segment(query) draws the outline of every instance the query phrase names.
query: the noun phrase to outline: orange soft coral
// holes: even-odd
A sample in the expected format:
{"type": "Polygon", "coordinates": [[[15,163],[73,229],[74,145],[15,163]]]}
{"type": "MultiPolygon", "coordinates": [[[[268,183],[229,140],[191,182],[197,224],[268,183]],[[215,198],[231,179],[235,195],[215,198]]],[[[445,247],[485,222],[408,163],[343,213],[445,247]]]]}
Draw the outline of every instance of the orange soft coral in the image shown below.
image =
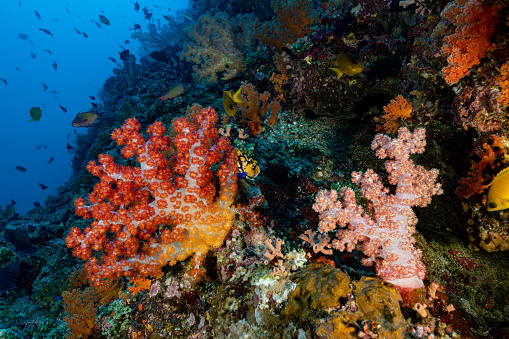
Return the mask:
{"type": "Polygon", "coordinates": [[[412,112],[412,106],[410,100],[406,99],[399,95],[387,105],[383,107],[386,114],[379,118],[377,116],[374,120],[378,123],[376,127],[377,131],[389,133],[395,133],[401,125],[398,119],[405,119],[410,117],[412,112]]]}
{"type": "Polygon", "coordinates": [[[490,135],[486,141],[478,140],[475,152],[480,159],[479,161],[472,164],[469,171],[468,176],[459,180],[459,186],[456,190],[456,194],[460,197],[465,198],[469,198],[472,196],[483,193],[484,190],[490,186],[491,178],[507,165],[507,160],[506,160],[508,152],[502,142],[502,138],[496,135],[490,135]]]}
{"type": "Polygon", "coordinates": [[[267,118],[268,122],[273,125],[276,122],[277,114],[281,108],[281,104],[277,98],[272,99],[269,103],[270,95],[269,91],[261,94],[257,92],[255,88],[252,84],[243,81],[242,86],[242,92],[240,96],[243,102],[238,104],[239,107],[242,112],[242,117],[247,123],[250,135],[256,135],[260,133],[262,129],[262,117],[268,114],[267,118]]]}
{"type": "Polygon", "coordinates": [[[272,20],[262,24],[257,36],[265,45],[275,47],[280,50],[284,46],[293,44],[299,38],[307,34],[306,26],[313,24],[318,20],[318,11],[313,8],[313,2],[309,0],[271,0],[271,5],[275,14],[272,20]]]}
{"type": "Polygon", "coordinates": [[[454,33],[445,37],[442,49],[442,53],[447,56],[448,66],[442,69],[442,74],[445,80],[448,84],[452,84],[456,83],[463,77],[469,73],[469,69],[479,63],[486,53],[494,49],[494,46],[488,41],[494,32],[496,24],[500,15],[498,13],[500,9],[499,5],[489,6],[479,0],[455,0],[447,5],[441,14],[442,18],[450,21],[457,27],[454,33]]]}
{"type": "Polygon", "coordinates": [[[82,217],[96,219],[83,232],[77,228],[72,228],[66,239],[66,245],[72,249],[75,256],[88,261],[85,267],[90,281],[95,284],[101,284],[104,279],[111,279],[121,276],[145,277],[162,275],[161,266],[183,260],[193,254],[200,258],[211,248],[220,246],[230,228],[234,213],[231,207],[236,190],[236,153],[226,137],[219,138],[216,127],[217,113],[208,107],[193,117],[192,121],[182,118],[176,120],[173,126],[176,136],[173,143],[176,150],[173,161],[174,167],[170,168],[164,152],[170,147],[170,139],[165,134],[165,127],[158,121],[147,128],[149,139],[145,140],[138,131],[140,125],[134,118],[127,120],[123,126],[112,133],[113,140],[123,147],[121,153],[126,159],[135,156],[141,167],[118,166],[110,155],[100,155],[98,164],[93,161],[87,166],[88,171],[101,179],[88,196],[88,205],[82,197],[75,200],[76,213],[82,217]],[[100,261],[92,252],[101,250],[100,261]],[[213,173],[212,168],[217,166],[217,170],[213,173]]]}

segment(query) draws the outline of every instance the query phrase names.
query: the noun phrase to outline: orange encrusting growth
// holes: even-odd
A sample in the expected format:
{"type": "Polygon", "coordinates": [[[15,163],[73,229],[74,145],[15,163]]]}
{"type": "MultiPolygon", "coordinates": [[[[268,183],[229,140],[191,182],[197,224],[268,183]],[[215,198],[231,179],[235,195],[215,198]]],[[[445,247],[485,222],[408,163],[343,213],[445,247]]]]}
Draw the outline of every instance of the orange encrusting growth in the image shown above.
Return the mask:
{"type": "Polygon", "coordinates": [[[500,87],[500,95],[498,100],[500,104],[503,108],[506,108],[509,104],[509,61],[506,62],[506,63],[501,66],[501,70],[499,76],[495,78],[498,82],[498,86],[500,87]]]}
{"type": "Polygon", "coordinates": [[[95,285],[101,284],[104,279],[113,279],[121,276],[144,277],[151,276],[158,277],[162,276],[161,268],[167,264],[172,265],[194,254],[197,264],[210,248],[219,247],[231,227],[234,212],[231,206],[237,189],[236,176],[236,153],[227,138],[218,138],[218,132],[216,128],[217,114],[212,108],[206,108],[193,118],[191,122],[184,118],[177,119],[173,125],[176,136],[173,142],[176,149],[171,170],[164,153],[170,147],[170,139],[165,134],[165,126],[157,121],[146,129],[150,137],[146,141],[139,132],[140,125],[134,118],[128,119],[121,128],[114,131],[112,137],[118,145],[123,146],[121,153],[126,159],[135,156],[141,167],[118,166],[109,155],[100,154],[98,164],[93,160],[86,168],[101,180],[88,197],[88,205],[82,197],[75,200],[76,213],[86,219],[93,218],[92,224],[83,231],[73,227],[66,239],[66,245],[73,249],[73,255],[87,261],[85,266],[89,280],[95,285]],[[100,250],[104,251],[99,261],[92,253],[100,250]],[[210,169],[219,163],[215,173],[210,169]],[[106,233],[113,233],[112,240],[106,233]]]}

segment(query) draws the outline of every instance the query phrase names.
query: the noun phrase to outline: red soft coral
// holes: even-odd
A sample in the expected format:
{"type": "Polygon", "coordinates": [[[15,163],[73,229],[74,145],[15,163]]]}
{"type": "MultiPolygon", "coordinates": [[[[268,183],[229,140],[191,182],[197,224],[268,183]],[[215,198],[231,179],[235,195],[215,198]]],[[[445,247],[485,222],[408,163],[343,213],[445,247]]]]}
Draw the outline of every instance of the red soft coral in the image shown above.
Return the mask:
{"type": "Polygon", "coordinates": [[[448,84],[452,84],[456,83],[463,77],[469,73],[469,68],[477,65],[487,52],[492,51],[495,46],[488,41],[494,32],[497,21],[500,15],[498,13],[501,6],[495,5],[491,7],[478,0],[456,0],[447,5],[441,14],[442,18],[449,20],[456,26],[456,31],[444,38],[445,43],[442,47],[442,53],[447,56],[448,66],[442,69],[442,75],[448,84]]]}

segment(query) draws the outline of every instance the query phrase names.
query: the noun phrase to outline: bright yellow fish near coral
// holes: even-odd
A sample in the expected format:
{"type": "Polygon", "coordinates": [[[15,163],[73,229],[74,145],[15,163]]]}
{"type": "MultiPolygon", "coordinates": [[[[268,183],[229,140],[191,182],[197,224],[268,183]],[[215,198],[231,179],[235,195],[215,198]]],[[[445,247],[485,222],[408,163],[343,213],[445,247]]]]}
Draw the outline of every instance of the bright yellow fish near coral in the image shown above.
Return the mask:
{"type": "Polygon", "coordinates": [[[506,168],[498,173],[490,186],[488,191],[487,198],[486,207],[488,211],[494,211],[508,209],[509,207],[509,168],[506,168]]]}
{"type": "Polygon", "coordinates": [[[334,67],[330,68],[331,70],[335,71],[337,75],[338,80],[343,74],[347,74],[349,76],[353,76],[357,74],[361,73],[364,67],[364,63],[360,57],[356,55],[344,53],[339,53],[337,57],[333,62],[334,67]]]}
{"type": "Polygon", "coordinates": [[[231,91],[224,91],[223,94],[223,105],[225,110],[228,115],[232,117],[236,114],[238,107],[237,108],[237,103],[243,103],[243,102],[240,98],[242,87],[234,94],[233,95],[231,91]]]}

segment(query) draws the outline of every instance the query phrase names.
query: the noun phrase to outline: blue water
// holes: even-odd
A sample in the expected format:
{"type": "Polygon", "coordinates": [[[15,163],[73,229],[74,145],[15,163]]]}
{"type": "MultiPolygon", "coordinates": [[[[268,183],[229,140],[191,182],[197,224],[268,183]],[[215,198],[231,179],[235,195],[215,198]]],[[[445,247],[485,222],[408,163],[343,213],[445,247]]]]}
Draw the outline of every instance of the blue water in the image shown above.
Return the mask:
{"type": "MultiPolygon", "coordinates": [[[[89,95],[98,98],[98,93],[116,65],[108,57],[120,62],[119,53],[123,47],[130,50],[138,58],[146,54],[137,41],[130,39],[135,22],[145,29],[148,23],[142,11],[136,12],[132,1],[118,0],[101,1],[97,0],[48,1],[30,0],[4,0],[1,5],[0,26],[2,49],[0,56],[0,77],[7,81],[7,85],[0,81],[1,122],[0,127],[0,204],[3,210],[12,198],[17,202],[16,212],[23,214],[32,208],[34,200],[43,203],[49,194],[55,194],[57,189],[70,178],[73,152],[66,149],[67,142],[74,147],[75,132],[85,134],[86,128],[72,128],[71,123],[78,112],[91,108],[89,95]],[[42,109],[42,116],[39,122],[30,122],[29,108],[38,106],[42,109]],[[110,22],[109,26],[100,22],[99,15],[104,15],[110,22]],[[24,174],[14,169],[17,165],[28,169],[24,174]],[[49,148],[36,151],[37,144],[45,144],[49,148]],[[26,40],[18,39],[19,33],[29,35],[26,40]],[[45,29],[53,33],[52,37],[39,29],[45,29]],[[47,190],[42,190],[38,183],[48,186],[47,190]],[[74,29],[86,33],[88,39],[74,29]],[[67,114],[60,108],[59,104],[67,109],[67,114]],[[52,66],[54,61],[58,66],[56,71],[52,66]],[[42,82],[49,88],[44,92],[42,82]],[[37,19],[35,11],[39,13],[41,20],[37,19]],[[48,165],[50,157],[56,158],[48,165]],[[51,55],[43,49],[51,50],[51,55]],[[31,57],[31,52],[35,54],[35,59],[31,57]]],[[[153,15],[151,22],[164,21],[163,15],[172,15],[186,8],[186,0],[160,1],[140,1],[141,8],[147,7],[153,15]]]]}

